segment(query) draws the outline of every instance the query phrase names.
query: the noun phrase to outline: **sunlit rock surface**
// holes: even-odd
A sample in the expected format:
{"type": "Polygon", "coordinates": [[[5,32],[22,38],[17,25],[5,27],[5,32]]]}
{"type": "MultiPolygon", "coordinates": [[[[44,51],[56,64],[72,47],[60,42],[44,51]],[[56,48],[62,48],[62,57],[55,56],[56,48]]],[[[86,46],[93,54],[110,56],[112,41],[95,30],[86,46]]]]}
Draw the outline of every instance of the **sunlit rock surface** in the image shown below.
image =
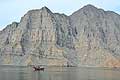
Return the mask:
{"type": "Polygon", "coordinates": [[[68,16],[64,14],[55,13],[51,12],[47,7],[40,8],[42,9],[32,10],[28,11],[21,19],[19,23],[15,22],[14,22],[1,31],[0,32],[0,65],[21,65],[25,66],[30,65],[36,65],[57,66],[71,66],[100,67],[120,67],[120,15],[117,14],[111,11],[105,11],[101,9],[99,9],[91,5],[87,5],[72,14],[73,15],[68,16]]]}

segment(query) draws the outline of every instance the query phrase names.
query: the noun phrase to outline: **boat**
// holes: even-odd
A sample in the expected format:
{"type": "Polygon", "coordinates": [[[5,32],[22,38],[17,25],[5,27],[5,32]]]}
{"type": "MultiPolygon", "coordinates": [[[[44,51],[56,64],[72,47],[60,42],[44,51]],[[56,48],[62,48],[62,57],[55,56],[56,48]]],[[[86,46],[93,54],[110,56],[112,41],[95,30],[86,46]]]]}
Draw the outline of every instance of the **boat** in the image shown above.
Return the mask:
{"type": "Polygon", "coordinates": [[[44,71],[44,69],[45,68],[41,67],[37,66],[39,67],[33,66],[34,71],[44,71]]]}

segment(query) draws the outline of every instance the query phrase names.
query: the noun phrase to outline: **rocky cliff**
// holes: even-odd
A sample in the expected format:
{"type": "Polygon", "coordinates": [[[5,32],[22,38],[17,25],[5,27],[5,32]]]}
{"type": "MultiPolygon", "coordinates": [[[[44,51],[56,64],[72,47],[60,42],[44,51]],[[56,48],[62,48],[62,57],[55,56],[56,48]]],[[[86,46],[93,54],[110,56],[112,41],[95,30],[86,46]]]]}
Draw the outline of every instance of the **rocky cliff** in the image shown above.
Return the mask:
{"type": "Polygon", "coordinates": [[[4,29],[0,32],[0,64],[3,65],[9,64],[10,65],[36,65],[57,66],[82,66],[103,67],[120,67],[120,15],[117,14],[111,11],[104,11],[103,9],[99,9],[91,5],[87,5],[82,8],[72,14],[72,15],[68,16],[64,14],[55,13],[51,12],[47,7],[40,8],[42,9],[32,10],[28,11],[21,19],[19,23],[15,22],[9,25],[4,29]]]}

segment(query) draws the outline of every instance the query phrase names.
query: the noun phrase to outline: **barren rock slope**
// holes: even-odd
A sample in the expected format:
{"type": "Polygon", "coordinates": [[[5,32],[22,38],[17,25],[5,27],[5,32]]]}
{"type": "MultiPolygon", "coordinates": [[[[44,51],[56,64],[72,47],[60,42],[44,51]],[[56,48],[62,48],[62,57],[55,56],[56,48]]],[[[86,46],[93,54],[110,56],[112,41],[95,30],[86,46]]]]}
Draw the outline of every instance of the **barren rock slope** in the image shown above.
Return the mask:
{"type": "Polygon", "coordinates": [[[111,11],[105,11],[101,9],[99,9],[91,5],[87,5],[72,14],[73,15],[68,16],[64,14],[55,13],[51,12],[47,7],[40,8],[42,9],[32,10],[28,11],[21,19],[20,23],[14,22],[9,25],[4,29],[0,32],[0,64],[3,65],[9,64],[10,65],[34,65],[32,64],[51,66],[83,66],[104,67],[120,67],[120,15],[117,14],[111,11]]]}

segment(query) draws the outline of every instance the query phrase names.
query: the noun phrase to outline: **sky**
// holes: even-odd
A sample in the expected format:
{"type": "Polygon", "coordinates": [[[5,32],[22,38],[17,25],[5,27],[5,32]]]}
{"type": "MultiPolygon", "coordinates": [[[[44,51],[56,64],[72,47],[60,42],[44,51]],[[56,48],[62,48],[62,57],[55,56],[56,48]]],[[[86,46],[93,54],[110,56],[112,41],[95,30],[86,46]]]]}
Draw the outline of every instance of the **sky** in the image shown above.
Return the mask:
{"type": "Polygon", "coordinates": [[[105,10],[108,10],[113,11],[119,14],[120,14],[120,0],[0,0],[0,30],[1,30],[7,26],[9,24],[10,24],[15,21],[18,22],[19,22],[22,16],[30,10],[35,9],[40,9],[42,7],[47,6],[52,12],[63,13],[67,15],[69,15],[73,13],[75,11],[79,9],[88,4],[91,4],[99,8],[101,8],[105,10]]]}

